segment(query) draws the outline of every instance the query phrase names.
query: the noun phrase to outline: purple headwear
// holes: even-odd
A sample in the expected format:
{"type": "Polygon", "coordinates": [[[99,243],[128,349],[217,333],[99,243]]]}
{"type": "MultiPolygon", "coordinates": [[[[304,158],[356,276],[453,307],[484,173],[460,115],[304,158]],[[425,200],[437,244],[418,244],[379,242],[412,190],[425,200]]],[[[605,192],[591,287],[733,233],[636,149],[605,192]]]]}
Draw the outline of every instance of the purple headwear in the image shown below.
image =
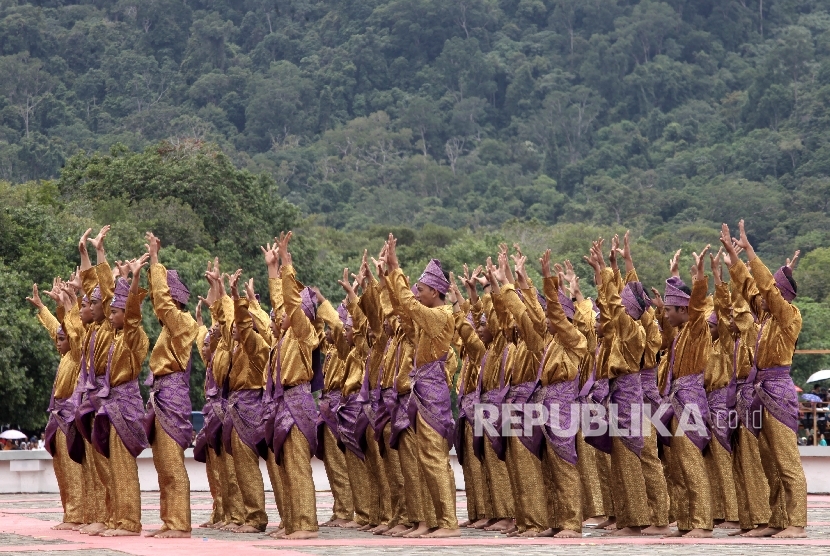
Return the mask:
{"type": "Polygon", "coordinates": [[[275,314],[275,310],[272,308],[269,313],[269,316],[271,320],[274,320],[276,315],[275,314]]]}
{"type": "Polygon", "coordinates": [[[561,306],[567,318],[573,319],[575,314],[575,307],[573,302],[571,298],[560,288],[558,291],[558,299],[561,306]]]}
{"type": "Polygon", "coordinates": [[[634,320],[639,320],[647,308],[651,306],[651,302],[646,294],[641,282],[637,281],[626,283],[621,293],[621,300],[627,314],[634,320]]]}
{"type": "Polygon", "coordinates": [[[353,320],[346,307],[344,303],[341,303],[337,308],[337,312],[340,319],[344,325],[344,326],[353,327],[353,320]]]}
{"type": "Polygon", "coordinates": [[[210,344],[211,338],[211,331],[209,328],[208,330],[203,341],[203,346],[207,348],[210,344]]]}
{"type": "Polygon", "coordinates": [[[101,301],[101,293],[100,286],[95,286],[95,287],[89,297],[90,297],[90,301],[94,300],[101,301]]]}
{"type": "Polygon", "coordinates": [[[596,320],[600,321],[600,318],[601,312],[594,299],[591,299],[592,305],[592,309],[594,313],[596,320]]]}
{"type": "Polygon", "coordinates": [[[716,325],[718,324],[718,317],[716,312],[712,311],[707,318],[707,322],[711,324],[716,325]]]}
{"type": "Polygon", "coordinates": [[[664,302],[666,306],[684,307],[688,307],[690,302],[690,295],[679,289],[686,284],[678,277],[670,277],[666,282],[666,286],[664,296],[664,302]]]}
{"type": "Polygon", "coordinates": [[[176,270],[167,270],[167,284],[172,298],[176,301],[184,305],[188,303],[190,294],[189,290],[181,280],[176,270]]]}
{"type": "Polygon", "coordinates": [[[316,318],[317,295],[308,287],[304,287],[300,292],[301,300],[301,308],[304,314],[313,322],[316,318]]]}
{"type": "Polygon", "coordinates": [[[448,291],[450,286],[449,282],[443,273],[440,261],[437,259],[431,259],[418,281],[436,290],[442,294],[446,294],[448,291]]]}
{"type": "Polygon", "coordinates": [[[468,312],[465,317],[468,322],[472,325],[475,326],[475,324],[473,320],[473,317],[471,312],[468,312]]]}
{"type": "Polygon", "coordinates": [[[59,325],[56,331],[56,336],[61,334],[65,334],[65,331],[63,325],[59,325]]]}
{"type": "Polygon", "coordinates": [[[110,307],[125,310],[130,287],[126,280],[122,278],[118,278],[115,288],[113,300],[110,305],[110,307]]]}
{"type": "Polygon", "coordinates": [[[792,270],[787,266],[781,266],[776,272],[773,277],[774,277],[775,284],[786,301],[790,303],[795,299],[797,294],[795,290],[787,278],[792,278],[792,270]]]}
{"type": "Polygon", "coordinates": [[[544,295],[542,294],[537,290],[536,289],[536,294],[537,300],[541,306],[544,311],[548,310],[547,309],[547,301],[544,295]]]}

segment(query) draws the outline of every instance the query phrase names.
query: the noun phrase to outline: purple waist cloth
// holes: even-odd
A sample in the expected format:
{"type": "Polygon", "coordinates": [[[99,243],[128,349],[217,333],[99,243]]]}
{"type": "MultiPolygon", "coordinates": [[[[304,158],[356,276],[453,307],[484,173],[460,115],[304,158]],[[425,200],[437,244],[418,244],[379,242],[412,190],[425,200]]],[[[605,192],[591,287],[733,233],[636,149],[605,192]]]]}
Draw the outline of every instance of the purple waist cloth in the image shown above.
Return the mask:
{"type": "Polygon", "coordinates": [[[192,425],[190,418],[192,411],[192,406],[189,394],[189,372],[181,371],[154,378],[147,406],[147,414],[145,422],[145,428],[148,438],[152,438],[154,433],[155,419],[157,418],[164,432],[185,450],[189,446],[192,438],[192,425]]]}
{"type": "Polygon", "coordinates": [[[684,411],[688,407],[690,411],[685,426],[684,435],[702,451],[708,445],[710,438],[707,428],[709,413],[708,402],[704,386],[704,377],[702,372],[681,377],[673,381],[670,393],[670,400],[674,415],[678,418],[678,422],[682,424],[684,411]]]}
{"type": "Polygon", "coordinates": [[[194,460],[206,463],[206,450],[211,447],[218,456],[221,449],[221,432],[222,424],[224,420],[227,406],[227,401],[219,396],[215,395],[208,398],[202,410],[203,418],[203,426],[197,435],[194,444],[194,460]]]}
{"type": "Polygon", "coordinates": [[[336,412],[341,400],[341,392],[338,388],[322,393],[319,400],[319,421],[326,424],[337,439],[339,435],[336,412]]]}
{"type": "Polygon", "coordinates": [[[222,436],[224,448],[228,454],[232,455],[231,438],[231,432],[235,429],[242,443],[261,455],[263,446],[266,451],[263,417],[262,389],[244,389],[230,392],[227,409],[222,427],[222,436]]]}
{"type": "Polygon", "coordinates": [[[798,416],[799,406],[797,393],[791,377],[789,366],[784,366],[765,369],[759,369],[756,376],[755,389],[756,397],[750,410],[758,410],[762,406],[776,419],[797,433],[798,427],[798,416]]]}
{"type": "Polygon", "coordinates": [[[712,391],[707,394],[709,409],[710,430],[713,436],[727,452],[732,453],[731,439],[736,423],[730,417],[731,412],[734,407],[734,383],[730,383],[729,385],[712,391]]]}
{"type": "Polygon", "coordinates": [[[663,398],[660,393],[657,382],[657,367],[654,368],[641,370],[639,374],[643,397],[642,402],[651,406],[652,415],[656,413],[658,409],[663,402],[663,398]]]}
{"type": "Polygon", "coordinates": [[[502,415],[501,427],[505,427],[504,423],[512,416],[519,418],[519,428],[518,437],[521,443],[532,453],[537,455],[541,453],[541,448],[544,437],[541,427],[534,427],[529,435],[524,435],[524,422],[525,406],[533,396],[537,389],[541,388],[541,384],[539,380],[534,380],[515,385],[511,385],[508,390],[505,397],[504,403],[517,406],[514,408],[510,408],[511,415],[504,413],[502,415]]]}
{"type": "Polygon", "coordinates": [[[740,423],[748,430],[757,437],[759,431],[760,419],[754,419],[751,410],[756,397],[755,387],[753,383],[749,382],[747,378],[743,378],[737,380],[735,410],[738,416],[740,423]]]}
{"type": "MultiPolygon", "coordinates": [[[[570,464],[575,465],[577,461],[576,445],[575,443],[577,424],[571,421],[571,407],[575,402],[578,391],[577,381],[571,380],[553,383],[536,389],[530,399],[530,403],[543,403],[549,411],[550,416],[547,422],[542,427],[542,431],[548,443],[556,455],[570,464]]],[[[541,457],[540,453],[536,456],[541,457]]]]}
{"type": "Polygon", "coordinates": [[[341,397],[341,402],[337,409],[337,416],[340,435],[340,440],[345,446],[349,450],[362,460],[365,460],[365,452],[367,447],[365,434],[369,424],[369,419],[366,414],[359,394],[353,394],[341,397]]]}
{"type": "Polygon", "coordinates": [[[410,423],[415,429],[418,415],[443,438],[452,444],[455,425],[452,414],[449,388],[447,384],[444,366],[446,361],[446,355],[435,361],[418,367],[410,373],[411,385],[411,400],[407,411],[410,423]]]}
{"type": "Polygon", "coordinates": [[[318,434],[317,430],[318,414],[312,394],[310,382],[306,382],[286,389],[277,399],[273,423],[273,440],[272,449],[279,462],[283,444],[288,436],[292,427],[296,426],[305,437],[309,445],[310,455],[314,456],[317,452],[318,434]]]}
{"type": "Polygon", "coordinates": [[[109,427],[113,426],[122,442],[133,457],[137,457],[142,451],[150,445],[143,425],[145,416],[143,403],[137,379],[114,387],[110,387],[106,397],[97,397],[97,402],[101,404],[96,413],[93,430],[93,446],[101,453],[109,457],[109,427]]]}
{"type": "Polygon", "coordinates": [[[54,443],[57,430],[60,429],[64,434],[66,438],[67,449],[71,457],[74,461],[83,460],[83,445],[82,440],[78,444],[79,436],[74,421],[75,421],[76,405],[74,397],[62,399],[55,399],[53,394],[50,404],[49,412],[50,416],[45,431],[45,448],[53,457],[57,451],[54,443]],[[80,452],[76,452],[79,444],[80,452]],[[72,455],[74,449],[76,453],[72,455]]]}
{"type": "Polygon", "coordinates": [[[475,391],[471,393],[459,395],[457,399],[458,409],[458,418],[456,422],[454,438],[454,444],[458,461],[463,465],[466,456],[465,445],[466,424],[474,415],[475,405],[479,400],[478,392],[475,391]]]}
{"type": "Polygon", "coordinates": [[[592,425],[587,429],[582,430],[585,442],[596,449],[609,454],[611,454],[612,444],[609,432],[607,409],[610,393],[610,383],[608,378],[602,378],[596,380],[593,384],[588,395],[578,399],[582,405],[580,413],[580,417],[582,420],[582,413],[589,410],[584,404],[599,405],[606,408],[606,413],[592,416],[592,422],[597,425],[596,430],[592,425]],[[605,429],[605,432],[600,434],[591,431],[605,429]]]}
{"type": "Polygon", "coordinates": [[[100,408],[100,403],[96,393],[103,387],[106,379],[105,375],[93,377],[94,385],[91,387],[92,382],[82,384],[80,379],[74,395],[77,395],[78,404],[75,415],[76,428],[87,442],[92,443],[93,421],[96,411],[100,408]]]}
{"type": "Polygon", "coordinates": [[[390,414],[391,432],[389,444],[391,448],[397,449],[399,444],[400,434],[410,426],[408,412],[411,399],[411,391],[404,394],[399,395],[395,388],[382,390],[386,407],[390,414]]]}
{"type": "Polygon", "coordinates": [[[644,445],[644,439],[640,430],[642,419],[640,409],[643,399],[640,373],[631,373],[618,376],[611,381],[610,396],[610,404],[617,409],[611,413],[610,425],[620,430],[624,429],[628,431],[628,435],[620,435],[620,440],[625,446],[639,457],[644,445]],[[638,419],[636,430],[632,430],[633,419],[638,419]]]}
{"type": "MultiPolygon", "coordinates": [[[[506,443],[501,436],[500,426],[502,421],[502,405],[509,389],[509,385],[502,388],[496,388],[482,393],[480,397],[480,403],[490,405],[495,409],[495,424],[496,434],[492,434],[486,426],[484,429],[484,434],[487,438],[499,459],[504,460],[506,453],[506,443]]],[[[483,442],[483,437],[475,437],[474,444],[483,442]]]]}
{"type": "MultiPolygon", "coordinates": [[[[374,436],[379,445],[383,446],[383,430],[390,421],[390,414],[383,398],[382,389],[378,388],[370,392],[370,398],[372,418],[370,419],[370,423],[374,431],[374,436]]],[[[385,389],[394,392],[392,387],[385,389]]]]}

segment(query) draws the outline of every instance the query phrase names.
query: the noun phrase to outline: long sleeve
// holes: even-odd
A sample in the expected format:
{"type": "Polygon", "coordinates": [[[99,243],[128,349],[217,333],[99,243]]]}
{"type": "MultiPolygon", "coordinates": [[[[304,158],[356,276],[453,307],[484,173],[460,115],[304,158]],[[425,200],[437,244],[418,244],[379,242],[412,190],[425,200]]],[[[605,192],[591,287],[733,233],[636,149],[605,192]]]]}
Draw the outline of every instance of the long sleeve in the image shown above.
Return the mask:
{"type": "Polygon", "coordinates": [[[702,279],[693,281],[692,291],[689,308],[689,319],[680,332],[675,349],[675,362],[672,376],[675,378],[702,373],[706,368],[708,360],[712,352],[712,343],[705,316],[706,299],[708,294],[708,280],[702,279]]]}
{"type": "Polygon", "coordinates": [[[207,337],[208,329],[206,326],[202,325],[198,329],[196,338],[195,343],[201,358],[206,367],[210,362],[205,358],[203,346],[205,338],[207,337]]]}
{"type": "Polygon", "coordinates": [[[162,324],[162,330],[153,348],[150,358],[150,369],[156,377],[184,371],[187,367],[192,355],[192,347],[198,331],[198,325],[192,315],[187,310],[181,310],[172,297],[167,282],[167,269],[162,265],[157,263],[150,266],[149,275],[150,294],[155,314],[162,324]]]}
{"type": "Polygon", "coordinates": [[[279,278],[269,278],[269,292],[272,309],[277,316],[281,315],[284,310],[284,305],[282,289],[282,280],[279,278]]]}
{"type": "Polygon", "coordinates": [[[454,315],[455,328],[462,341],[464,349],[470,361],[479,364],[486,350],[484,345],[478,336],[474,327],[466,318],[466,314],[461,311],[457,311],[454,315]]]}
{"type": "Polygon", "coordinates": [[[547,308],[546,315],[555,331],[557,339],[560,343],[567,347],[573,348],[584,342],[587,344],[584,337],[571,322],[569,322],[561,305],[558,298],[558,280],[556,277],[544,278],[544,292],[547,303],[547,308]]]}
{"type": "Polygon", "coordinates": [[[328,300],[324,300],[318,307],[317,315],[331,330],[335,348],[339,359],[345,360],[352,347],[345,338],[344,330],[344,326],[339,316],[328,300]]]}
{"type": "Polygon", "coordinates": [[[797,307],[785,300],[776,286],[773,275],[759,257],[755,257],[749,264],[758,289],[765,300],[769,311],[776,322],[780,331],[792,345],[793,351],[801,330],[802,320],[800,313],[797,307]]]}
{"type": "Polygon", "coordinates": [[[239,349],[235,352],[232,366],[231,389],[234,390],[263,388],[265,377],[264,373],[268,361],[270,346],[253,328],[253,322],[248,310],[248,301],[244,298],[234,300],[234,322],[237,328],[239,349]]]}
{"type": "Polygon", "coordinates": [[[297,282],[294,268],[290,264],[282,267],[281,271],[282,283],[282,290],[285,310],[289,317],[291,329],[296,339],[300,342],[308,346],[312,349],[317,346],[317,334],[311,322],[301,309],[301,285],[297,282]]]}
{"type": "MultiPolygon", "coordinates": [[[[500,293],[494,296],[494,305],[498,308],[504,307],[504,311],[512,315],[529,352],[541,354],[545,346],[545,335],[538,330],[538,315],[534,317],[528,301],[522,301],[513,287],[505,287],[500,293]]],[[[535,290],[524,290],[523,295],[526,299],[529,295],[533,297],[532,301],[538,306],[541,312],[541,306],[535,298],[535,290]]],[[[544,322],[544,316],[541,321],[544,322]]]]}
{"type": "Polygon", "coordinates": [[[54,384],[54,394],[56,399],[65,399],[73,395],[80,369],[80,365],[82,346],[85,330],[79,314],[79,308],[76,303],[69,312],[65,314],[63,321],[63,327],[70,345],[70,351],[61,358],[54,384]]]}
{"type": "Polygon", "coordinates": [[[60,325],[59,321],[49,310],[45,305],[38,310],[37,317],[38,320],[48,332],[51,339],[55,343],[57,335],[57,330],[60,325]]]}
{"type": "Polygon", "coordinates": [[[527,317],[532,321],[535,331],[539,336],[544,337],[547,335],[547,328],[545,312],[537,298],[537,291],[535,287],[531,286],[526,289],[521,290],[522,294],[522,301],[527,310],[527,317]]]}
{"type": "Polygon", "coordinates": [[[414,297],[407,284],[402,270],[398,268],[390,273],[388,279],[398,301],[402,313],[410,317],[417,328],[416,360],[421,366],[447,356],[454,333],[454,323],[451,312],[451,308],[445,306],[429,308],[422,304],[414,297]]]}
{"type": "Polygon", "coordinates": [[[603,272],[601,296],[609,318],[604,327],[610,349],[606,360],[609,378],[614,378],[624,374],[640,371],[640,364],[645,346],[645,332],[642,326],[628,315],[623,306],[617,287],[617,283],[610,269],[606,268],[603,272]]]}
{"type": "Polygon", "coordinates": [[[97,277],[98,284],[100,288],[102,305],[103,305],[104,315],[109,315],[110,309],[110,305],[114,297],[115,283],[112,274],[112,270],[107,261],[94,266],[97,277]]]}
{"type": "Polygon", "coordinates": [[[143,363],[149,350],[149,340],[142,326],[141,303],[148,293],[143,288],[136,293],[131,291],[127,299],[125,310],[123,330],[117,332],[114,342],[110,378],[110,384],[114,387],[137,379],[141,371],[143,363]]]}
{"type": "Polygon", "coordinates": [[[211,307],[211,314],[213,319],[219,323],[220,331],[222,340],[229,349],[233,345],[232,332],[234,313],[234,303],[230,296],[224,294],[220,299],[216,300],[211,307]]]}
{"type": "Polygon", "coordinates": [[[289,329],[285,332],[280,350],[282,383],[284,387],[288,388],[311,381],[313,375],[312,360],[312,353],[319,343],[317,332],[312,323],[302,310],[301,305],[301,297],[302,285],[296,280],[295,271],[292,265],[286,265],[281,268],[282,290],[285,310],[289,320],[289,329]]]}

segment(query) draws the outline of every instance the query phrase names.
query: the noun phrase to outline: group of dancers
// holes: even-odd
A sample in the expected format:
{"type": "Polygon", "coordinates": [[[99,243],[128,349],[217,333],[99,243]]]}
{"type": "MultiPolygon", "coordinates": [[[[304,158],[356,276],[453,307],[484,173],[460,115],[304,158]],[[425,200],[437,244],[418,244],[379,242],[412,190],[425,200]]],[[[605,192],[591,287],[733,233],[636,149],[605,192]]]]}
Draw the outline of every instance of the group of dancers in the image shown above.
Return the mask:
{"type": "Polygon", "coordinates": [[[143,526],[136,456],[150,445],[159,479],[162,528],[147,534],[161,538],[191,536],[190,489],[183,454],[191,439],[189,384],[193,343],[206,365],[204,425],[196,437],[194,456],[205,464],[214,506],[205,526],[243,533],[263,533],[268,523],[260,458],[264,459],[281,521],[269,535],[279,539],[316,538],[319,526],[342,527],[391,536],[436,538],[459,536],[462,527],[499,531],[510,536],[580,537],[586,524],[614,535],[711,536],[714,527],[732,528],[735,535],[784,538],[805,537],[807,492],[796,441],[798,399],[789,371],[802,322],[792,273],[798,254],[773,274],[756,255],[740,221],[737,239],[723,224],[718,254],[694,253],[690,287],[681,279],[676,252],[663,296],[654,288],[649,297],[635,270],[627,234],[612,239],[607,263],[603,239],[594,240],[585,259],[594,271],[596,299],[584,298],[571,262],[553,263],[549,249],[541,258],[542,289],[536,288],[526,272],[527,258],[517,244],[514,255],[502,244],[496,259],[456,277],[433,258],[413,284],[401,269],[391,233],[376,260],[365,253],[358,273],[343,272],[344,300],[332,302],[297,279],[289,247],[291,231],[261,249],[269,278],[270,314],[262,308],[252,280],[240,285],[241,270],[223,275],[217,258],[207,264],[208,293],[191,316],[187,309],[190,293],[176,273],[159,263],[160,240],[148,231],[146,254],[109,266],[104,245],[109,225],[92,238],[88,229],[79,242],[81,265],[66,283],[57,277],[48,295],[58,304],[55,316],[42,303],[36,285],[30,300],[61,354],[46,433],[65,513],[60,528],[105,536],[139,535],[143,526]],[[322,459],[334,500],[332,518],[318,525],[311,457],[322,459]],[[453,445],[464,472],[468,520],[459,524],[450,449],[453,445]],[[152,351],[141,321],[141,303],[148,294],[162,329],[152,351]],[[137,380],[149,350],[151,398],[144,407],[137,380]],[[210,308],[211,326],[202,324],[202,304],[210,308]],[[141,287],[141,270],[149,264],[148,289],[141,287]],[[97,265],[90,264],[87,243],[96,249],[97,265]],[[706,259],[715,282],[713,295],[705,268],[706,259]],[[588,421],[573,406],[592,408],[588,421]],[[656,418],[642,419],[641,406],[656,418]]]}

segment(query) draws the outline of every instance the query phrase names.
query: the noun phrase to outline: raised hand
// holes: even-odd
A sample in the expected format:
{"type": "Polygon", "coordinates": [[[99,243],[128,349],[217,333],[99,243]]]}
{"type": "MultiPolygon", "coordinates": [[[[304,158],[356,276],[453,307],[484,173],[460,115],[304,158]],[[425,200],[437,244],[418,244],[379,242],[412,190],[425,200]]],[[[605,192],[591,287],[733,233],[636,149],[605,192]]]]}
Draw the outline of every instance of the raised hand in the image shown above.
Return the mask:
{"type": "Polygon", "coordinates": [[[139,274],[142,268],[147,265],[150,258],[150,253],[146,253],[137,259],[134,259],[126,263],[128,267],[129,271],[134,277],[139,274]]]}
{"type": "Polygon", "coordinates": [[[95,238],[88,238],[89,243],[95,248],[97,252],[102,252],[104,248],[104,240],[111,228],[111,225],[106,225],[101,228],[99,232],[95,238]]]}
{"type": "Polygon", "coordinates": [[[115,265],[117,273],[120,278],[127,279],[129,275],[129,269],[127,261],[115,260],[115,265]]]}
{"type": "Polygon", "coordinates": [[[273,266],[278,266],[279,264],[278,244],[276,242],[272,245],[271,243],[267,243],[265,247],[259,246],[263,254],[266,265],[270,267],[273,266]]]}
{"type": "Polygon", "coordinates": [[[558,263],[553,264],[553,268],[557,275],[558,281],[560,287],[564,286],[565,279],[564,278],[564,268],[558,263]]]}
{"type": "Polygon", "coordinates": [[[716,255],[710,255],[710,265],[715,282],[716,285],[723,283],[723,273],[721,263],[721,259],[723,248],[721,248],[716,255]]]}
{"type": "Polygon", "coordinates": [[[44,305],[40,297],[38,287],[36,283],[32,286],[32,297],[26,297],[26,300],[36,308],[40,309],[44,307],[44,305]]]}
{"type": "Polygon", "coordinates": [[[62,288],[63,283],[59,276],[53,279],[52,290],[43,292],[54,301],[57,303],[60,303],[60,295],[62,288]]]}
{"type": "Polygon", "coordinates": [[[504,246],[504,251],[500,252],[498,256],[498,264],[497,276],[499,279],[500,283],[515,283],[508,261],[507,248],[506,243],[504,246]]]}
{"type": "Polygon", "coordinates": [[[786,266],[793,270],[795,269],[798,259],[800,255],[800,250],[796,250],[792,258],[793,259],[787,258],[786,261],[786,266]]]}
{"type": "Polygon", "coordinates": [[[213,263],[209,260],[207,264],[207,269],[204,275],[205,277],[212,286],[221,282],[223,277],[222,273],[220,272],[219,261],[218,257],[215,257],[213,263]]]}
{"type": "Polygon", "coordinates": [[[236,270],[232,275],[228,276],[229,286],[231,291],[232,299],[236,300],[240,299],[238,287],[239,280],[242,273],[242,268],[236,270]]]}
{"type": "Polygon", "coordinates": [[[286,234],[281,232],[278,244],[278,250],[280,261],[283,266],[288,266],[292,265],[292,258],[288,248],[293,232],[289,230],[286,234]]]}
{"type": "Polygon", "coordinates": [[[399,268],[399,263],[396,252],[396,246],[397,240],[390,232],[386,245],[386,254],[382,258],[385,262],[390,272],[399,268]]]}
{"type": "Polygon", "coordinates": [[[254,286],[254,279],[252,276],[245,284],[246,292],[246,296],[249,301],[256,299],[256,296],[254,286]]]}
{"type": "Polygon", "coordinates": [[[671,276],[675,277],[679,277],[680,273],[679,272],[679,260],[682,250],[683,249],[678,249],[674,255],[670,260],[670,268],[671,276]]]}
{"type": "Polygon", "coordinates": [[[692,268],[692,275],[695,280],[700,280],[705,279],[705,273],[704,269],[705,255],[710,251],[710,245],[707,245],[701,252],[699,255],[693,252],[694,264],[692,268]]]}
{"type": "Polygon", "coordinates": [[[87,248],[87,242],[92,231],[92,228],[88,228],[82,235],[79,240],[78,247],[79,252],[81,261],[80,268],[82,270],[89,270],[92,266],[89,258],[89,254],[87,248]]]}
{"type": "Polygon", "coordinates": [[[619,247],[620,243],[618,234],[615,234],[611,241],[611,248],[609,254],[609,261],[612,269],[618,269],[617,261],[616,257],[618,252],[620,251],[619,247]]]}
{"type": "Polygon", "coordinates": [[[565,260],[564,263],[565,267],[565,271],[564,276],[568,283],[572,283],[573,281],[578,279],[576,275],[572,264],[570,260],[565,260]]]}
{"type": "Polygon", "coordinates": [[[454,273],[450,272],[449,275],[449,280],[450,286],[447,294],[447,298],[454,307],[459,301],[460,293],[456,285],[454,273]]]}
{"type": "Polygon", "coordinates": [[[149,255],[150,260],[151,264],[158,264],[158,254],[161,248],[161,242],[159,238],[149,231],[145,233],[145,238],[146,242],[145,247],[149,255]]]}
{"type": "Polygon", "coordinates": [[[499,275],[499,269],[493,263],[491,257],[488,257],[485,265],[488,278],[492,293],[497,294],[500,290],[499,285],[501,281],[499,275]]]}
{"type": "Polygon", "coordinates": [[[350,279],[350,273],[348,268],[344,268],[342,278],[341,280],[338,280],[338,284],[343,288],[346,293],[349,300],[351,301],[357,297],[355,291],[354,287],[350,279]]]}
{"type": "Polygon", "coordinates": [[[207,302],[202,296],[198,296],[198,301],[195,310],[195,318],[196,322],[200,327],[204,325],[202,314],[202,307],[203,303],[207,304],[207,302]]]}
{"type": "Polygon", "coordinates": [[[653,295],[651,299],[653,306],[657,309],[664,309],[664,304],[663,299],[660,293],[656,288],[652,287],[651,291],[653,295]]]}
{"type": "MultiPolygon", "coordinates": [[[[529,286],[525,267],[527,259],[527,257],[521,254],[521,253],[517,248],[518,255],[512,255],[515,267],[515,272],[520,289],[527,289],[529,286]]],[[[517,243],[515,247],[519,247],[517,243]]]]}
{"type": "Polygon", "coordinates": [[[543,254],[540,260],[541,267],[542,273],[543,278],[548,278],[552,277],[551,266],[550,262],[551,260],[551,252],[548,248],[543,254]]]}
{"type": "Polygon", "coordinates": [[[733,238],[733,243],[735,243],[737,247],[739,247],[745,250],[747,254],[748,260],[751,261],[756,257],[753,247],[749,241],[745,229],[745,224],[743,218],[739,222],[739,238],[737,239],[733,238]]]}
{"type": "Polygon", "coordinates": [[[65,283],[67,287],[71,287],[77,292],[82,290],[83,284],[82,282],[80,268],[76,266],[76,271],[71,275],[69,281],[65,283]]]}

